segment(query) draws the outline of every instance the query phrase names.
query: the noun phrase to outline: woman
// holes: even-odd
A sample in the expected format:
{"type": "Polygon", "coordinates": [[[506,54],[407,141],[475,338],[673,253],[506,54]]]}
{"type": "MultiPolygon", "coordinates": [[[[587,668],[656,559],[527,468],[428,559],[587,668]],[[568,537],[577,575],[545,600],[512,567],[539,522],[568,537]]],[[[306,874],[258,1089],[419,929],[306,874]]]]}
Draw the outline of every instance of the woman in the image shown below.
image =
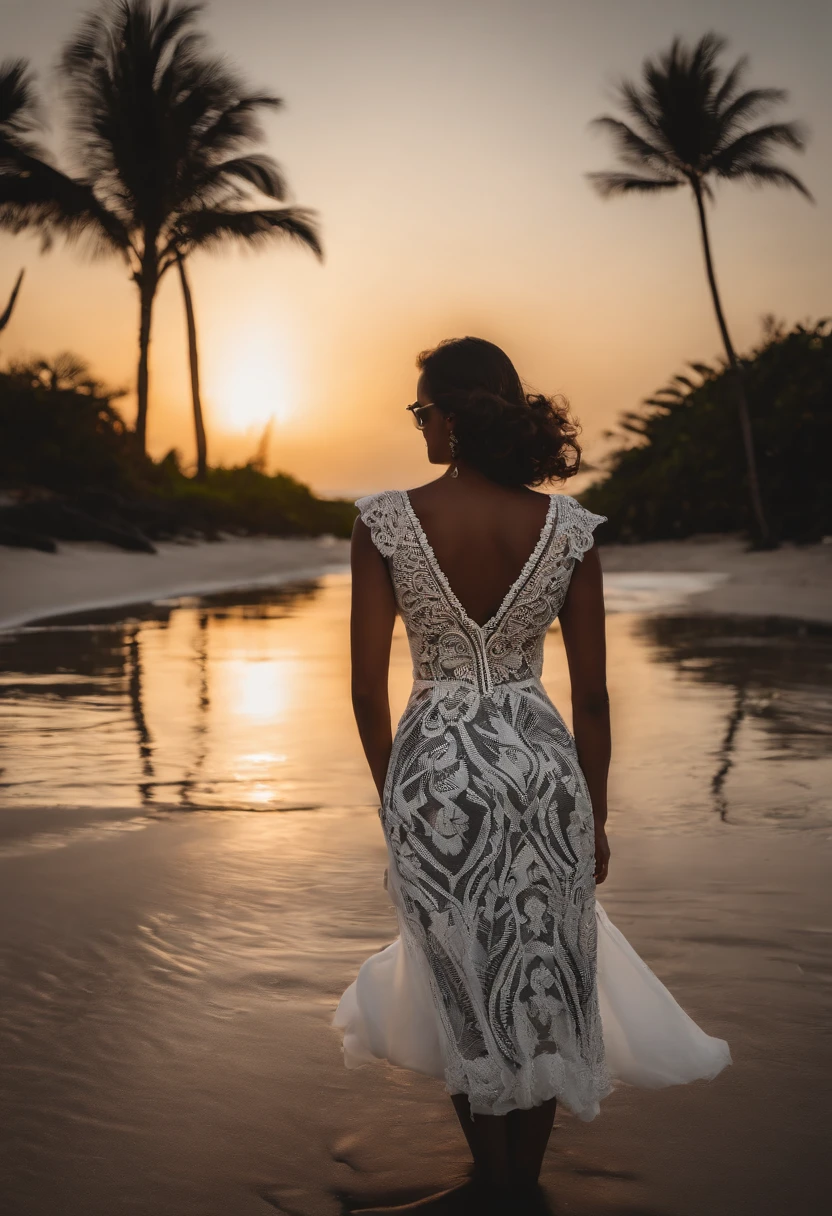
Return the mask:
{"type": "Polygon", "coordinates": [[[407,407],[424,437],[429,463],[450,465],[443,476],[413,491],[384,491],[361,499],[352,541],[352,696],[358,730],[380,799],[380,818],[388,850],[387,886],[397,912],[399,938],[366,961],[339,1003],[333,1023],[343,1030],[346,1065],[381,1060],[443,1078],[474,1158],[474,1178],[494,1187],[536,1186],[558,1101],[582,1119],[593,1119],[615,1079],[652,1087],[714,1076],[731,1060],[727,1044],[701,1032],[608,920],[594,898],[609,869],[606,791],[610,751],[602,577],[592,532],[603,520],[566,495],[538,493],[530,487],[577,473],[581,454],[567,409],[550,398],[527,394],[509,357],[490,342],[469,337],[447,341],[418,357],[417,401],[407,407]],[[393,738],[386,681],[396,611],[404,620],[413,660],[413,690],[393,738]],[[541,684],[544,638],[557,618],[571,675],[572,735],[541,684]]]}

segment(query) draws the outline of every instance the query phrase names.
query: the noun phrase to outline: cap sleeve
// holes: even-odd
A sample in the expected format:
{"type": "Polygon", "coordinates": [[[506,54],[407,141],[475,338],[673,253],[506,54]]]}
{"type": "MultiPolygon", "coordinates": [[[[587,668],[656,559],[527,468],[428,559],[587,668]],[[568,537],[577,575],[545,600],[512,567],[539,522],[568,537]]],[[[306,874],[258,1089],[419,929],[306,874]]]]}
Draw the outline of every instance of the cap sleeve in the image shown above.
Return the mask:
{"type": "Polygon", "coordinates": [[[356,499],[355,504],[358,509],[362,520],[370,530],[372,540],[379,552],[386,558],[391,556],[397,547],[401,514],[396,491],[382,491],[356,499]]]}
{"type": "Polygon", "coordinates": [[[600,523],[606,522],[608,517],[591,512],[571,496],[563,495],[560,500],[562,509],[559,530],[567,536],[567,552],[577,560],[582,560],[583,556],[594,544],[593,532],[600,523]]]}

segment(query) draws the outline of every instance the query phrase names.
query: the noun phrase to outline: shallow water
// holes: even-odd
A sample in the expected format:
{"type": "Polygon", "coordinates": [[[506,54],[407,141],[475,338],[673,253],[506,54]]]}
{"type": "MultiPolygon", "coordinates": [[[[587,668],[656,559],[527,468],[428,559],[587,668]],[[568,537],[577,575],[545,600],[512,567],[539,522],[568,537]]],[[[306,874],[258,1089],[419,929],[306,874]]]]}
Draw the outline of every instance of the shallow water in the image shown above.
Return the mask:
{"type": "MultiPolygon", "coordinates": [[[[348,613],[349,579],[345,571],[287,587],[161,602],[138,611],[110,610],[0,634],[0,800],[11,807],[93,807],[286,811],[372,802],[375,797],[352,718],[349,697],[348,613]]],[[[832,630],[790,621],[647,614],[628,611],[635,586],[643,604],[663,603],[673,577],[610,578],[608,624],[609,676],[616,754],[612,778],[612,808],[623,802],[639,828],[688,830],[717,815],[727,820],[812,828],[832,823],[827,792],[832,786],[832,630]]],[[[555,625],[546,642],[544,683],[569,721],[569,694],[560,632],[555,625]]],[[[412,670],[402,623],[397,619],[391,658],[391,706],[395,723],[408,695],[412,670]]]]}
{"type": "MultiPolygon", "coordinates": [[[[0,817],[0,1125],[8,1132],[0,1155],[4,1208],[12,1216],[247,1216],[270,1211],[327,1216],[418,1198],[463,1178],[468,1155],[441,1083],[394,1069],[344,1070],[338,1036],[328,1024],[338,997],[368,954],[394,939],[397,923],[381,880],[386,858],[372,785],[349,709],[348,575],[332,574],[279,590],[227,594],[64,620],[0,636],[2,785],[0,817]]],[[[614,860],[601,902],[688,1012],[710,1033],[728,1039],[736,1063],[714,1082],[653,1093],[616,1091],[590,1126],[560,1116],[544,1179],[554,1212],[580,1216],[815,1216],[826,1193],[832,918],[826,893],[832,782],[832,630],[791,622],[635,613],[629,586],[609,584],[608,648],[614,739],[610,824],[614,860]]],[[[545,684],[568,720],[568,679],[556,627],[547,638],[545,684]]],[[[411,678],[406,638],[397,620],[390,672],[394,720],[405,704],[411,678]]],[[[637,585],[640,605],[668,593],[660,578],[637,585]]]]}

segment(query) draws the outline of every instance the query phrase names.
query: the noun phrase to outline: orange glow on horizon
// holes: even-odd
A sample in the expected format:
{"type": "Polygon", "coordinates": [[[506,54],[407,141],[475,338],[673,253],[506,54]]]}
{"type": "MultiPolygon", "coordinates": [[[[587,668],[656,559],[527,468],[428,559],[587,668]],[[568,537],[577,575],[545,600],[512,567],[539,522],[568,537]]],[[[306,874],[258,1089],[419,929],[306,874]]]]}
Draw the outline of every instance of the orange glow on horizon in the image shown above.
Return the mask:
{"type": "Polygon", "coordinates": [[[213,422],[224,433],[245,433],[254,428],[262,430],[272,419],[282,426],[290,423],[297,412],[292,380],[286,352],[280,348],[280,334],[263,330],[227,332],[211,354],[206,379],[206,396],[213,422]]]}
{"type": "MultiPolygon", "coordinates": [[[[599,464],[610,446],[604,432],[695,360],[718,360],[722,346],[704,267],[695,204],[690,192],[604,201],[584,175],[617,165],[611,144],[588,124],[615,107],[609,85],[622,76],[637,80],[644,55],[660,52],[677,33],[693,39],[702,33],[699,9],[683,19],[659,5],[565,5],[519,0],[514,4],[397,5],[325,3],[326,21],[299,1],[276,6],[215,0],[199,22],[211,45],[232,57],[249,83],[286,99],[285,109],[265,117],[262,149],[281,163],[291,189],[286,201],[314,209],[320,223],[324,261],[289,240],[246,249],[233,245],[194,254],[190,266],[209,463],[229,465],[251,460],[271,419],[267,468],[289,473],[321,495],[354,497],[377,489],[424,484],[442,471],[426,462],[423,442],[402,411],[415,394],[417,353],[445,338],[472,334],[499,344],[534,391],[564,394],[580,424],[587,467],[599,464]]],[[[731,43],[723,63],[750,55],[749,86],[785,88],[790,100],[772,118],[808,122],[811,134],[804,157],[785,151],[781,160],[806,183],[819,205],[790,192],[721,183],[710,214],[716,271],[734,346],[744,353],[761,338],[761,316],[771,311],[789,325],[829,314],[832,169],[827,133],[832,127],[824,41],[785,7],[754,24],[738,5],[719,8],[719,29],[731,43]]],[[[0,336],[0,360],[74,351],[104,383],[128,389],[116,404],[130,425],[135,417],[139,304],[135,288],[118,257],[94,259],[60,239],[45,256],[35,234],[0,232],[0,308],[22,267],[27,273],[11,320],[0,336]]],[[[173,271],[164,277],[153,306],[147,448],[157,460],[174,448],[189,471],[195,454],[186,324],[179,281],[173,271]]],[[[30,58],[44,91],[49,90],[54,55],[78,22],[77,6],[36,0],[3,14],[8,53],[30,58]]],[[[47,91],[48,143],[61,167],[73,168],[59,107],[47,91]]]]}

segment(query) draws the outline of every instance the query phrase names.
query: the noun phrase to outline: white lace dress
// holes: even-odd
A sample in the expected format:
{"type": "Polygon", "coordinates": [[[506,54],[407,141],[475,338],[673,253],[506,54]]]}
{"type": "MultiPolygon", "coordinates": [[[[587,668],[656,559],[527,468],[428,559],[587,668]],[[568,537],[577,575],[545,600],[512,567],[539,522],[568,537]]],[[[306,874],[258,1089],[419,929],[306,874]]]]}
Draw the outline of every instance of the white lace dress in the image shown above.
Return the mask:
{"type": "Polygon", "coordinates": [[[714,1076],[731,1060],[727,1044],[702,1032],[608,920],[595,898],[593,812],[572,736],[541,683],[544,638],[563,605],[574,564],[593,545],[593,530],[602,520],[569,496],[553,493],[537,544],[496,613],[482,626],[468,617],[438,563],[405,491],[391,490],[360,498],[357,507],[387,565],[413,657],[413,688],[395,733],[379,814],[388,850],[387,888],[397,913],[399,937],[365,962],[338,1004],[332,1024],[341,1030],[347,1067],[379,1060],[442,1078],[449,1094],[468,1094],[472,1113],[499,1114],[555,1098],[582,1119],[592,1119],[616,1080],[654,1087],[714,1076]]]}

